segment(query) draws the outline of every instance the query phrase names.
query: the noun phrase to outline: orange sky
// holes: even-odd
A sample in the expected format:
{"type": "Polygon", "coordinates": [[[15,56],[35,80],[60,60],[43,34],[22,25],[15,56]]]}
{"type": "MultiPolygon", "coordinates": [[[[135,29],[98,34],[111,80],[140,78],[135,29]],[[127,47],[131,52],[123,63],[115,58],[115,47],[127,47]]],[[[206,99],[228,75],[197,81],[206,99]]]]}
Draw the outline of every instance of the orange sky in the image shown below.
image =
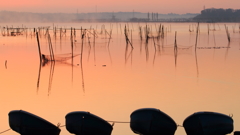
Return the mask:
{"type": "Polygon", "coordinates": [[[117,12],[121,11],[126,12],[132,12],[133,10],[137,12],[147,12],[170,13],[176,13],[180,14],[189,13],[200,13],[204,6],[207,8],[215,7],[213,8],[224,8],[224,9],[228,8],[239,9],[240,0],[181,0],[97,0],[83,0],[85,1],[77,0],[34,0],[8,0],[1,3],[0,10],[20,11],[20,12],[24,11],[29,12],[66,12],[70,13],[81,12],[117,12]]]}

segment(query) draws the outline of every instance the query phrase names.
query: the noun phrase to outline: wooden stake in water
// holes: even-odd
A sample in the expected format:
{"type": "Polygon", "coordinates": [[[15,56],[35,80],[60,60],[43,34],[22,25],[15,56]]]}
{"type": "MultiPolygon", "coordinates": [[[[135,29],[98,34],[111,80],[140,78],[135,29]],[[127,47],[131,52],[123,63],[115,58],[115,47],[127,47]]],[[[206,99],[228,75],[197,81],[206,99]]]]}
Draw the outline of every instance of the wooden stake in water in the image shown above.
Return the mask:
{"type": "Polygon", "coordinates": [[[131,42],[128,37],[128,31],[126,27],[126,24],[125,27],[124,32],[125,36],[126,42],[127,47],[129,42],[133,50],[133,46],[131,42]]]}
{"type": "Polygon", "coordinates": [[[39,40],[38,32],[36,32],[37,38],[38,48],[39,54],[40,62],[42,62],[41,51],[39,40]]]}
{"type": "Polygon", "coordinates": [[[112,32],[112,28],[110,31],[109,37],[108,46],[109,48],[110,41],[112,37],[111,38],[112,32]]]}
{"type": "Polygon", "coordinates": [[[230,35],[228,31],[228,28],[225,23],[225,28],[227,36],[228,41],[230,44],[230,35]]]}
{"type": "MultiPolygon", "coordinates": [[[[71,46],[72,56],[72,60],[73,58],[73,40],[72,27],[71,28],[71,46]]],[[[74,30],[75,30],[75,29],[74,28],[74,30]]],[[[74,33],[75,33],[75,32],[74,31],[74,33]]]]}
{"type": "Polygon", "coordinates": [[[177,65],[177,55],[178,51],[176,38],[177,34],[177,30],[175,33],[175,38],[174,49],[175,63],[175,68],[177,65]]]}
{"type": "Polygon", "coordinates": [[[175,37],[174,48],[174,52],[178,51],[177,50],[177,40],[176,42],[177,31],[175,31],[175,37]]]}
{"type": "Polygon", "coordinates": [[[196,33],[196,38],[195,47],[195,51],[196,53],[197,43],[198,35],[199,31],[198,33],[199,29],[199,21],[198,23],[196,33]]]}
{"type": "Polygon", "coordinates": [[[85,29],[82,33],[81,37],[82,41],[81,50],[81,54],[80,61],[82,65],[82,61],[83,51],[83,47],[84,37],[86,33],[86,31],[85,29]]]}
{"type": "Polygon", "coordinates": [[[50,55],[51,61],[55,61],[53,49],[51,39],[50,34],[48,35],[49,47],[50,55]]]}
{"type": "Polygon", "coordinates": [[[139,26],[139,31],[140,39],[142,42],[142,31],[141,26],[139,26]]]}
{"type": "Polygon", "coordinates": [[[207,25],[208,27],[208,37],[209,35],[209,24],[207,25]]]}

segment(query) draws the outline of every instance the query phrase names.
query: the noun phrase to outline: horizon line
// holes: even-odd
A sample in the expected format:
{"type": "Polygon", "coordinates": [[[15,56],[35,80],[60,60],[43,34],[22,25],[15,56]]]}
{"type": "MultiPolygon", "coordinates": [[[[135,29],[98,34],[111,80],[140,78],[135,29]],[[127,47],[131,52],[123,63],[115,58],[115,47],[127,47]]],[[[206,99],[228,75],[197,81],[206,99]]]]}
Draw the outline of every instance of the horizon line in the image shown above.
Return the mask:
{"type": "Polygon", "coordinates": [[[139,12],[133,11],[135,12],[125,11],[120,11],[116,12],[112,11],[113,12],[108,11],[108,12],[107,11],[103,12],[78,12],[76,9],[76,13],[72,12],[73,13],[63,12],[49,12],[43,13],[45,12],[39,12],[25,11],[21,11],[5,10],[0,10],[0,12],[4,12],[4,11],[8,12],[12,12],[27,13],[34,13],[49,14],[59,13],[70,14],[76,14],[91,13],[97,13],[95,14],[100,13],[148,13],[150,14],[154,13],[166,15],[171,14],[183,15],[188,14],[201,14],[199,13],[189,13],[191,12],[185,13],[172,13],[174,12],[167,13],[151,12],[139,12]]]}

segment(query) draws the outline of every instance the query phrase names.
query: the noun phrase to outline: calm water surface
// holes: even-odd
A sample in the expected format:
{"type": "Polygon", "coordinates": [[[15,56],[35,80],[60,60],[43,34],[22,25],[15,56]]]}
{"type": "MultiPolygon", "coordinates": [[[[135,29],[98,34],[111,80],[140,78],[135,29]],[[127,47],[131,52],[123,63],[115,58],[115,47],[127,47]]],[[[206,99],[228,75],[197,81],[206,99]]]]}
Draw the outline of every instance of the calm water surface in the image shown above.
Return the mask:
{"type": "MultiPolygon", "coordinates": [[[[231,23],[226,23],[231,37],[231,42],[229,43],[226,35],[224,23],[214,24],[209,24],[204,23],[200,24],[197,47],[195,53],[196,31],[197,24],[193,23],[163,23],[165,30],[165,37],[159,40],[149,39],[148,45],[145,42],[145,37],[141,43],[139,32],[139,26],[145,28],[147,24],[153,36],[157,33],[160,23],[104,23],[87,23],[52,24],[48,23],[36,24],[7,24],[1,24],[1,30],[4,27],[18,27],[35,28],[43,26],[50,26],[50,31],[53,50],[56,55],[70,53],[72,52],[70,38],[70,30],[60,39],[58,31],[56,38],[53,35],[52,27],[61,28],[94,29],[99,33],[95,40],[89,31],[83,42],[82,67],[81,64],[81,55],[76,56],[73,60],[67,60],[63,62],[47,63],[42,66],[39,59],[38,46],[36,38],[33,34],[33,29],[28,29],[28,34],[17,36],[0,36],[0,87],[1,93],[0,98],[1,106],[0,117],[1,123],[0,130],[3,131],[10,128],[8,124],[8,115],[9,111],[19,109],[25,110],[37,115],[55,124],[61,123],[61,135],[67,135],[71,134],[65,128],[65,115],[72,111],[88,111],[108,121],[129,122],[131,113],[136,109],[148,107],[157,108],[164,112],[174,119],[177,124],[182,125],[185,118],[195,112],[202,111],[208,111],[219,112],[228,115],[233,115],[234,123],[234,131],[240,130],[240,111],[239,107],[240,83],[240,41],[239,24],[231,23]],[[134,48],[131,50],[130,44],[126,50],[126,45],[124,31],[125,25],[129,30],[129,37],[134,48]],[[177,34],[176,39],[178,47],[177,53],[174,52],[175,31],[177,34]],[[110,29],[112,28],[112,37],[109,41],[110,29]],[[189,33],[189,27],[195,31],[189,33]],[[216,29],[208,32],[208,24],[210,29],[216,29]],[[104,27],[108,34],[103,31],[104,27]]],[[[134,135],[128,123],[115,123],[113,130],[112,135],[134,135]]],[[[76,35],[73,46],[73,53],[76,54],[81,54],[82,39],[81,41],[80,30],[76,30],[76,35]]],[[[41,53],[48,55],[49,51],[48,40],[44,36],[44,31],[40,36],[41,53]]],[[[186,135],[183,127],[178,127],[175,135],[186,135]]],[[[19,134],[13,131],[9,131],[3,134],[15,135],[19,134]]]]}

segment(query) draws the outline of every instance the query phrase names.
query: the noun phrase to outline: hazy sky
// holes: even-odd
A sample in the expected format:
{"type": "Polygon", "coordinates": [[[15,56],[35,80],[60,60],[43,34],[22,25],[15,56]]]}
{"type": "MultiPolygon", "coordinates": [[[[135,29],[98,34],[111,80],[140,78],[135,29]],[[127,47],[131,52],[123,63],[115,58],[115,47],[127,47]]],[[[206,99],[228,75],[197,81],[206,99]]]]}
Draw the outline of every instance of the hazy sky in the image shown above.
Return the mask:
{"type": "Polygon", "coordinates": [[[16,11],[23,12],[21,11],[28,12],[41,12],[45,13],[48,12],[53,13],[60,12],[67,13],[86,12],[84,13],[91,12],[117,12],[121,11],[126,12],[132,12],[133,10],[136,12],[146,12],[169,13],[176,13],[180,14],[189,13],[199,13],[204,7],[207,8],[224,8],[224,9],[228,8],[239,9],[240,0],[0,0],[2,1],[0,5],[0,10],[16,11]]]}

